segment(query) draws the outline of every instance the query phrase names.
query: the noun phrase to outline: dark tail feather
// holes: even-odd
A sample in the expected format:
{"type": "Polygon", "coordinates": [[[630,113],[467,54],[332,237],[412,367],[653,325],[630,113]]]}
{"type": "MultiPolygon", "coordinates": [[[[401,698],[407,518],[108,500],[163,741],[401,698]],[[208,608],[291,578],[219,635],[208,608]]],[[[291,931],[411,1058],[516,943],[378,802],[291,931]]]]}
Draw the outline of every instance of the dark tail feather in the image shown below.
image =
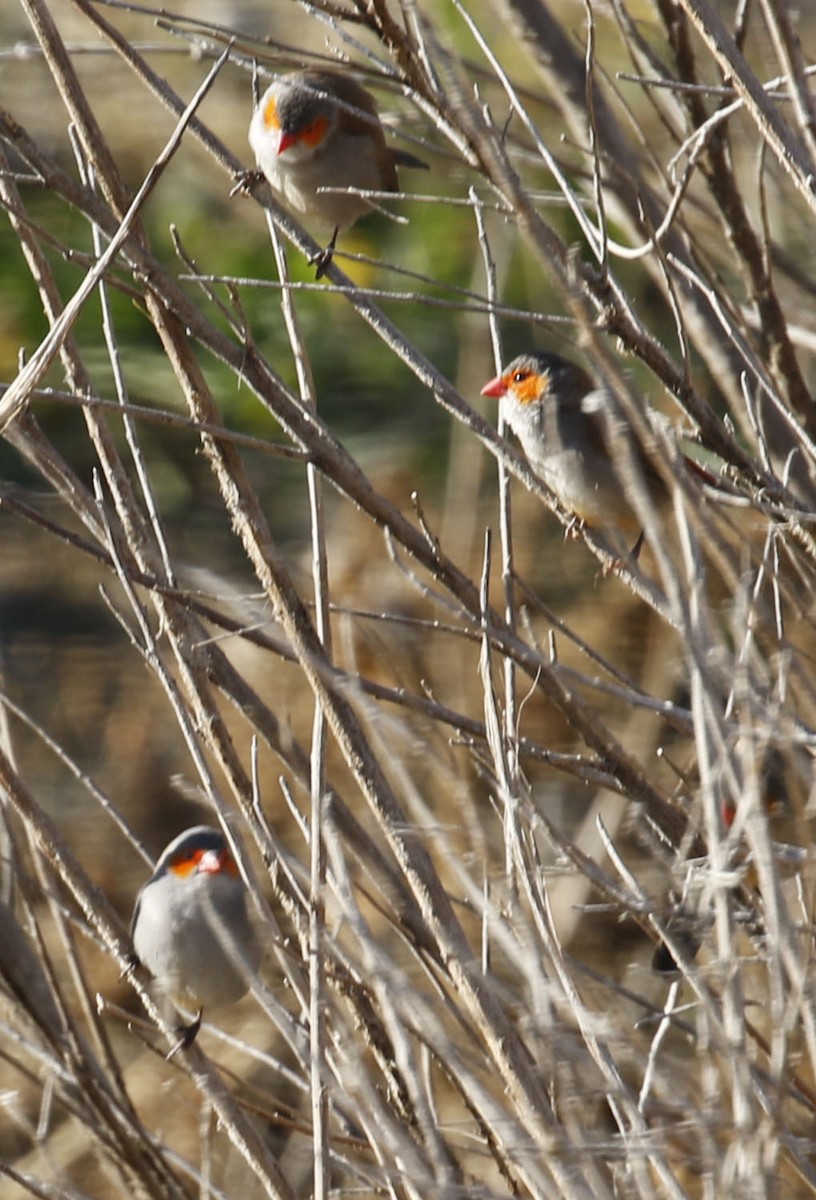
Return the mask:
{"type": "Polygon", "coordinates": [[[422,169],[426,170],[430,169],[428,164],[419,158],[407,151],[400,149],[392,149],[393,160],[396,166],[417,169],[422,169]]]}

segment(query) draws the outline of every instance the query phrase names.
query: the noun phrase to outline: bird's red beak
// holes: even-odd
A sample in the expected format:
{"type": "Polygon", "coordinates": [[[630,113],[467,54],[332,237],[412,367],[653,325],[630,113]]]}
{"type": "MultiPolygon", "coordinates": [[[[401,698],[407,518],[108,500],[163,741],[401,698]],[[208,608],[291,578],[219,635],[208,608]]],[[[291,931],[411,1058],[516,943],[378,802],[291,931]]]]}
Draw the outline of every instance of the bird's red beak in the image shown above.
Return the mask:
{"type": "Polygon", "coordinates": [[[499,375],[485,384],[481,391],[480,395],[499,398],[505,395],[508,389],[503,377],[499,375]]]}
{"type": "Polygon", "coordinates": [[[198,872],[204,874],[215,874],[224,871],[229,871],[232,861],[230,856],[227,851],[207,850],[202,853],[198,866],[198,872]]]}
{"type": "Polygon", "coordinates": [[[277,155],[281,154],[287,149],[295,144],[298,140],[298,136],[281,130],[280,133],[277,149],[277,155]]]}

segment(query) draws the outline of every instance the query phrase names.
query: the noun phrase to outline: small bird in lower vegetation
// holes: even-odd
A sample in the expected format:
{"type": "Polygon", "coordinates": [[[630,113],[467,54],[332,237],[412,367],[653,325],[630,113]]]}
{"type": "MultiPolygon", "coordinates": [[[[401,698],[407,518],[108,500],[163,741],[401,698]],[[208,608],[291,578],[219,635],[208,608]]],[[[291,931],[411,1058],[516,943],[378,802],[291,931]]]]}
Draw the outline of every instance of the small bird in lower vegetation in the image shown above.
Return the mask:
{"type": "Polygon", "coordinates": [[[500,399],[505,420],[518,438],[531,465],[567,509],[580,520],[607,533],[616,544],[623,537],[638,536],[630,555],[636,558],[643,540],[641,525],[631,501],[619,447],[613,444],[616,437],[629,437],[629,444],[638,470],[651,498],[665,498],[668,492],[655,469],[622,424],[616,424],[610,410],[609,392],[595,386],[589,374],[579,365],[554,353],[531,352],[518,356],[480,390],[482,395],[500,399]]]}
{"type": "Polygon", "coordinates": [[[162,994],[197,1007],[198,1013],[192,1025],[182,1028],[180,1046],[190,1046],[200,1028],[202,1009],[236,1002],[246,993],[260,962],[260,948],[247,908],[245,887],[221,829],[198,825],[181,833],[164,849],[152,875],[138,895],[131,924],[131,935],[137,956],[155,978],[162,994]]]}
{"type": "Polygon", "coordinates": [[[333,231],[329,243],[316,259],[319,279],[329,266],[339,231],[377,207],[376,202],[357,194],[361,191],[398,191],[397,166],[424,168],[428,165],[407,152],[387,146],[373,97],[345,71],[304,70],[277,79],[264,93],[255,109],[249,128],[249,138],[259,169],[289,209],[333,231]]]}

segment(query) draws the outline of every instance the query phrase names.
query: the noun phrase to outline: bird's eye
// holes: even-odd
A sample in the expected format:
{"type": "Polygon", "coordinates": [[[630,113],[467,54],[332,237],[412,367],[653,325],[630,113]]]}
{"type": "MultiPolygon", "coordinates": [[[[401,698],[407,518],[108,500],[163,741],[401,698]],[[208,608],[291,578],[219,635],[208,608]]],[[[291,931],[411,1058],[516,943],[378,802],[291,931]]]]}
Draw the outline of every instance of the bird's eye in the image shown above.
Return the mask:
{"type": "Polygon", "coordinates": [[[513,376],[513,383],[518,384],[523,383],[529,376],[529,372],[525,371],[516,371],[513,376]]]}

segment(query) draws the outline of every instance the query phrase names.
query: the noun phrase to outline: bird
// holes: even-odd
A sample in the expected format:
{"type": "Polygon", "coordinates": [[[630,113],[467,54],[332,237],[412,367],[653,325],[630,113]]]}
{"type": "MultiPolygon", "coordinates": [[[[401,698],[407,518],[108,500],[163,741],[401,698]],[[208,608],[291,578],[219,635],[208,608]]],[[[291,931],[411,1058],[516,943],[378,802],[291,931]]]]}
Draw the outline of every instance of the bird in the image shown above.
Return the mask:
{"type": "Polygon", "coordinates": [[[247,908],[245,887],[221,829],[200,825],[185,830],[165,847],[150,878],[138,894],[131,923],[131,936],[137,959],[152,973],[161,994],[181,1004],[195,1006],[198,1014],[191,1025],[180,1027],[181,1040],[172,1051],[191,1045],[200,1027],[203,1009],[234,1003],[246,993],[261,960],[260,946],[247,908]]]}
{"type": "Polygon", "coordinates": [[[427,164],[408,152],[387,146],[375,103],[370,93],[346,72],[329,69],[308,69],[277,78],[261,97],[253,113],[248,136],[259,170],[289,209],[333,231],[326,247],[316,257],[318,280],[330,265],[339,231],[378,207],[375,203],[353,191],[398,191],[397,166],[427,169],[427,164]]]}
{"type": "MultiPolygon", "coordinates": [[[[627,482],[623,457],[615,443],[620,436],[627,436],[626,427],[612,415],[609,392],[597,387],[588,372],[578,364],[555,353],[533,351],[517,356],[480,390],[482,395],[500,399],[503,417],[517,437],[531,466],[577,520],[592,528],[599,528],[618,549],[626,538],[637,537],[627,556],[636,560],[645,536],[631,499],[631,483],[627,482]]],[[[630,436],[630,448],[648,492],[654,500],[668,496],[666,487],[645,453],[630,436]]]]}

